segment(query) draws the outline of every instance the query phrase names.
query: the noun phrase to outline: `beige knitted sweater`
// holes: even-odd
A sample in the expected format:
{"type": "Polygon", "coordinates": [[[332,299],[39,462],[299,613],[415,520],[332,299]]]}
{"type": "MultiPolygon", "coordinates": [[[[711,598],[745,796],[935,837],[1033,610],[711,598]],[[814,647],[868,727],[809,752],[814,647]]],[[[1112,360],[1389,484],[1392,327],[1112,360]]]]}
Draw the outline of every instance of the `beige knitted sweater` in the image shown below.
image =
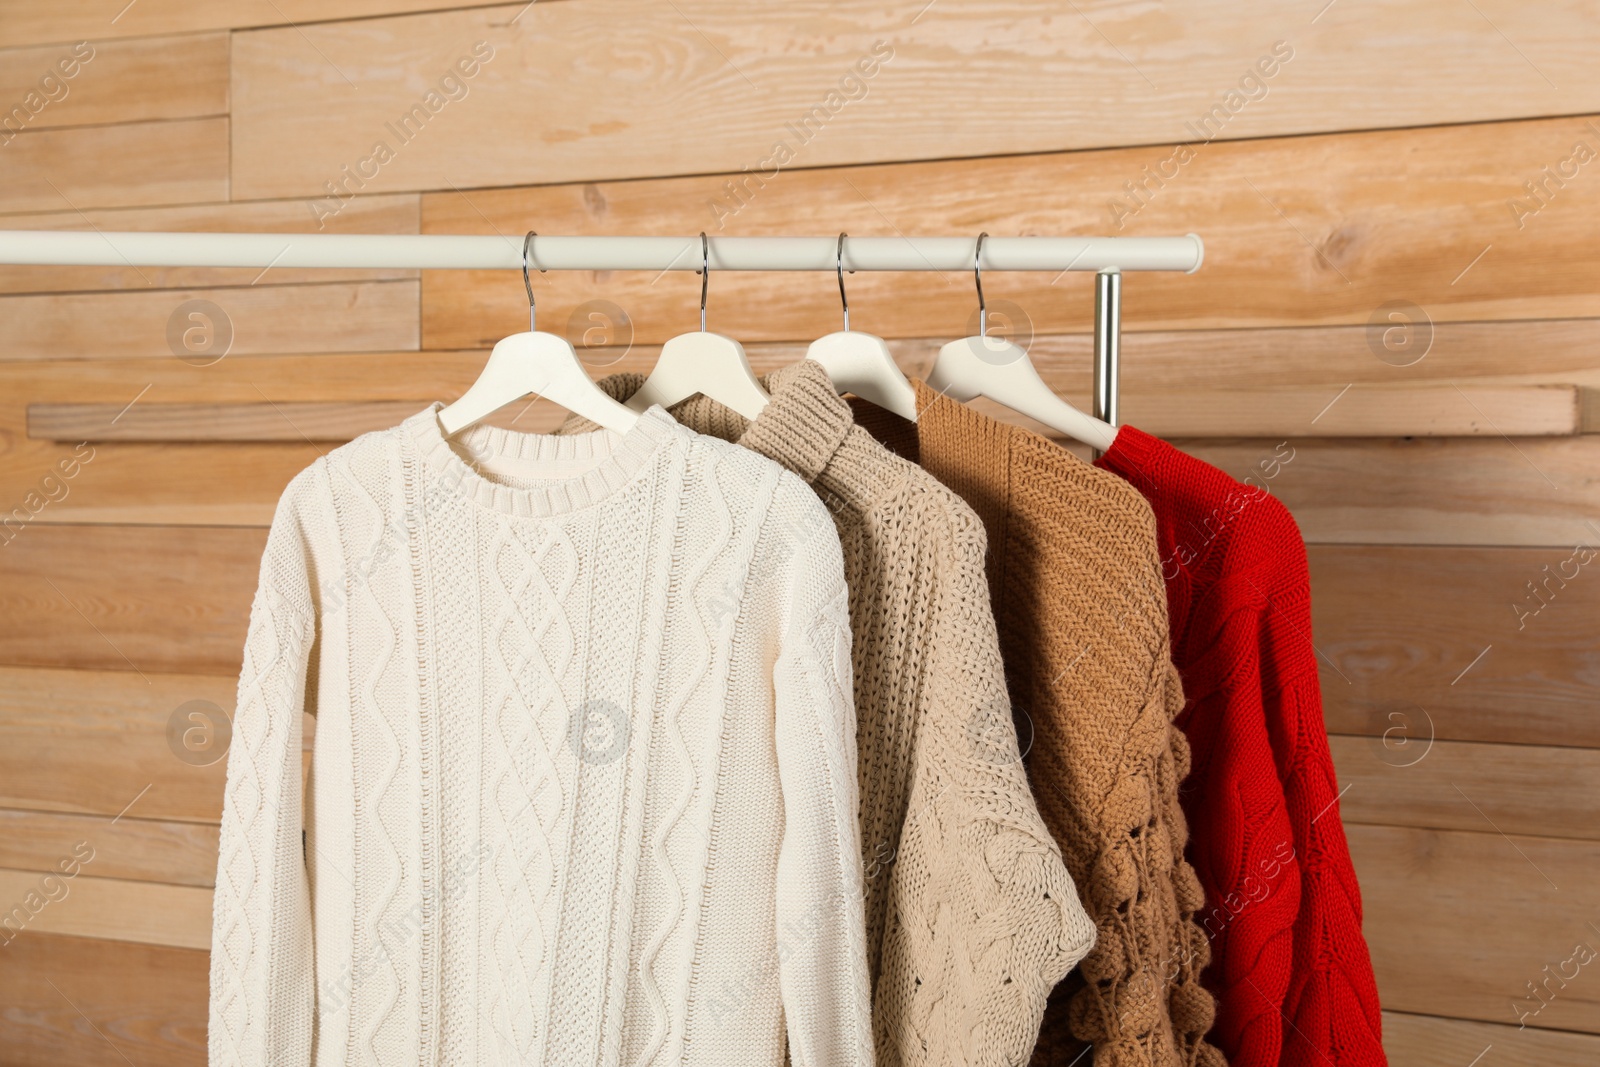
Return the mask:
{"type": "Polygon", "coordinates": [[[919,420],[913,424],[866,404],[857,404],[861,423],[956,492],[982,517],[989,536],[988,577],[1012,701],[1031,719],[1032,743],[1027,762],[1035,796],[1099,929],[1096,947],[1052,998],[1033,1063],[1039,1067],[1076,1063],[1084,1041],[1094,1044],[1094,1067],[1223,1065],[1221,1053],[1203,1040],[1215,1013],[1211,997],[1198,982],[1210,949],[1192,914],[1204,903],[1200,884],[1183,855],[1187,832],[1177,788],[1188,767],[1188,743],[1170,719],[1183,707],[1179,678],[1170,658],[1166,603],[1151,508],[1135,488],[1038,435],[995,420],[917,383],[919,420]]]}
{"type": "MultiPolygon", "coordinates": [[[[873,984],[875,1045],[879,1067],[930,1064],[1014,1065],[1028,1062],[1050,991],[1093,945],[1094,929],[1025,781],[984,574],[985,532],[974,511],[920,468],[889,452],[853,423],[853,414],[818,364],[807,361],[769,376],[770,404],[753,422],[698,395],[671,412],[686,427],[741,444],[777,462],[808,481],[832,513],[844,552],[851,624],[868,962],[873,984]]],[[[600,384],[620,400],[632,395],[643,381],[638,375],[615,375],[600,384]]],[[[566,433],[590,428],[573,417],[566,433]]]]}

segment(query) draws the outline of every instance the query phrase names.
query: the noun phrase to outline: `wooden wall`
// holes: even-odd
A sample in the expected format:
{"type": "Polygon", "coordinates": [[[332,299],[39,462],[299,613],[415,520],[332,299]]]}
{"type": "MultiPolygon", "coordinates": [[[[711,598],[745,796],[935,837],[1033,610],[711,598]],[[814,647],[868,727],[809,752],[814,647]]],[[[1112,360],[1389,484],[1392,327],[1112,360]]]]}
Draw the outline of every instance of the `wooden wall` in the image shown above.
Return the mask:
{"type": "MultiPolygon", "coordinates": [[[[1600,444],[1591,389],[1600,384],[1600,16],[1592,3],[1232,0],[840,4],[585,0],[480,7],[434,0],[0,1],[0,228],[500,233],[782,233],[1203,234],[1207,261],[1196,275],[1127,277],[1124,416],[1238,475],[1266,471],[1310,542],[1324,701],[1396,1065],[1594,1064],[1600,1057],[1600,968],[1572,970],[1577,945],[1600,946],[1600,568],[1600,444]]],[[[465,389],[493,341],[526,321],[521,282],[509,273],[0,267],[0,718],[0,907],[25,907],[23,930],[0,948],[0,1063],[180,1065],[203,1062],[210,893],[223,775],[215,729],[229,708],[256,567],[275,499],[292,474],[339,441],[465,389]]],[[[647,367],[662,339],[694,326],[694,276],[537,275],[542,323],[593,343],[594,370],[647,367]]],[[[793,360],[838,318],[831,276],[713,276],[710,327],[742,338],[764,367],[793,360]]],[[[1087,402],[1089,277],[993,275],[986,290],[1060,392],[1087,402]]],[[[888,337],[912,373],[974,314],[969,274],[852,277],[853,324],[888,337]]],[[[557,414],[535,404],[516,425],[548,427],[557,414]]]]}

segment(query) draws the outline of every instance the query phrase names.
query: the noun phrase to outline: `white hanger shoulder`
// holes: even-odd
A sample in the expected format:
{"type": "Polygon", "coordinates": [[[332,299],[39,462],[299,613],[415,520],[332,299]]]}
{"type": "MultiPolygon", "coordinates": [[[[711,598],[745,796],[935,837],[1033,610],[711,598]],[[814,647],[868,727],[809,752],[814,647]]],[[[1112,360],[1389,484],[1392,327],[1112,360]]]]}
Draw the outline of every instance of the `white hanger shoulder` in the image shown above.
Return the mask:
{"type": "Polygon", "coordinates": [[[1117,434],[1116,427],[1081,411],[1054,393],[1038,374],[1025,350],[1009,341],[994,336],[974,336],[943,344],[926,381],[930,388],[964,401],[982,395],[1036,420],[1057,431],[1102,451],[1109,449],[1117,434]]]}
{"type": "Polygon", "coordinates": [[[770,398],[751,369],[743,345],[731,338],[702,330],[675,336],[665,343],[655,366],[642,386],[626,403],[633,411],[643,411],[654,403],[668,408],[698,393],[723,404],[752,420],[764,409],[770,398]]]}
{"type": "Polygon", "coordinates": [[[440,425],[449,436],[477,422],[506,405],[533,394],[549,400],[609,430],[624,434],[634,426],[639,415],[604,392],[587,374],[570,343],[556,335],[543,332],[523,332],[506,337],[495,345],[481,374],[464,395],[439,412],[440,425]]]}
{"type": "Polygon", "coordinates": [[[917,417],[915,390],[897,364],[885,341],[875,335],[847,330],[828,334],[812,342],[805,357],[819,363],[827,373],[835,388],[841,393],[849,392],[909,420],[917,417]]]}

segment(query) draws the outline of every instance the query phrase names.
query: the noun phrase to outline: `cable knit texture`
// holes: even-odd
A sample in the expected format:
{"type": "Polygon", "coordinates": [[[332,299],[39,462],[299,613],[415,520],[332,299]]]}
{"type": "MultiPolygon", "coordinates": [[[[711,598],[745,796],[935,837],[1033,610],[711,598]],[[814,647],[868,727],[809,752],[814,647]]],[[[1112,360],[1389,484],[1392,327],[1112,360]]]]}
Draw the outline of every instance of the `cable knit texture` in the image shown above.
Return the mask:
{"type": "Polygon", "coordinates": [[[690,432],[654,407],[625,435],[537,436],[478,426],[447,442],[432,406],[391,430],[364,435],[305,469],[283,494],[268,540],[246,646],[229,763],[215,899],[209,1038],[212,1065],[783,1064],[786,1050],[796,1067],[871,1067],[872,1049],[859,850],[847,591],[839,542],[826,510],[799,478],[751,452],[690,432]],[[311,778],[301,805],[301,712],[317,715],[311,778]]]}
{"type": "Polygon", "coordinates": [[[1208,898],[1204,925],[1213,943],[1213,963],[1204,978],[1219,1000],[1214,1038],[1234,1067],[1384,1067],[1379,1002],[1362,924],[1359,889],[1339,815],[1338,792],[1322,714],[1316,654],[1311,641],[1310,586],[1304,543],[1290,512],[1261,485],[1248,485],[1132,427],[1123,427],[1100,463],[1138,488],[1154,506],[1171,611],[1174,659],[1182,673],[1189,701],[1179,720],[1190,741],[1194,767],[1182,798],[1195,833],[1190,851],[1208,898]]]}
{"type": "Polygon", "coordinates": [[[1213,1018],[1212,1000],[1198,981],[1206,959],[1206,940],[1192,916],[1204,899],[1183,853],[1186,833],[1177,787],[1187,770],[1187,746],[1172,721],[1183,701],[1169,653],[1166,608],[1150,508],[1134,489],[1042,437],[988,417],[916,383],[919,417],[914,425],[859,401],[857,418],[964,498],[981,518],[989,533],[988,573],[1006,672],[1024,743],[1032,742],[1026,766],[1041,809],[1098,928],[1098,943],[1051,999],[1034,1065],[1074,1063],[1086,1041],[1093,1044],[1095,1065],[1221,1065],[1222,1055],[1202,1039],[1213,1018]]]}
{"type": "MultiPolygon", "coordinates": [[[[1095,930],[1032,797],[1019,754],[984,572],[985,531],[970,507],[920,468],[888,451],[862,430],[818,363],[804,361],[765,378],[772,400],[753,422],[701,395],[673,408],[674,418],[694,430],[736,442],[778,462],[807,481],[831,511],[844,551],[851,615],[868,960],[873,979],[875,1040],[879,1065],[1012,1065],[1028,1062],[1049,993],[1093,945],[1095,930]]],[[[634,395],[644,378],[622,373],[599,383],[620,401],[634,395]]],[[[573,416],[565,431],[592,429],[592,424],[573,416]]]]}

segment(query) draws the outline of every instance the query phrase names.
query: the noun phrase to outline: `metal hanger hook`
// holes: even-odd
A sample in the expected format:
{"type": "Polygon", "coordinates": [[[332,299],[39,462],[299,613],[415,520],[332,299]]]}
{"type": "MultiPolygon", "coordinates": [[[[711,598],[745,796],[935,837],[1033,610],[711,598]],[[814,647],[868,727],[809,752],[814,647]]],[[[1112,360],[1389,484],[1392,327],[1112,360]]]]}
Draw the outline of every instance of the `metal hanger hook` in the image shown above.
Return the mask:
{"type": "Polygon", "coordinates": [[[979,305],[979,337],[987,336],[987,318],[986,305],[981,283],[981,272],[980,267],[983,244],[987,236],[987,232],[981,232],[977,239],[974,257],[974,276],[979,305]]]}
{"type": "Polygon", "coordinates": [[[842,266],[842,255],[846,233],[842,232],[838,235],[836,250],[836,269],[843,313],[844,332],[850,332],[850,315],[844,280],[844,272],[842,266]]]}
{"type": "Polygon", "coordinates": [[[702,333],[706,332],[706,306],[709,275],[709,246],[707,234],[703,231],[699,234],[702,242],[702,268],[700,272],[702,277],[702,286],[700,298],[700,329],[702,333]]]}
{"type": "MultiPolygon", "coordinates": [[[[537,231],[530,231],[525,235],[522,252],[522,271],[530,308],[530,332],[534,332],[536,328],[536,304],[529,274],[529,264],[531,257],[531,245],[537,231]]],[[[541,273],[545,273],[545,268],[539,267],[541,273]]]]}

